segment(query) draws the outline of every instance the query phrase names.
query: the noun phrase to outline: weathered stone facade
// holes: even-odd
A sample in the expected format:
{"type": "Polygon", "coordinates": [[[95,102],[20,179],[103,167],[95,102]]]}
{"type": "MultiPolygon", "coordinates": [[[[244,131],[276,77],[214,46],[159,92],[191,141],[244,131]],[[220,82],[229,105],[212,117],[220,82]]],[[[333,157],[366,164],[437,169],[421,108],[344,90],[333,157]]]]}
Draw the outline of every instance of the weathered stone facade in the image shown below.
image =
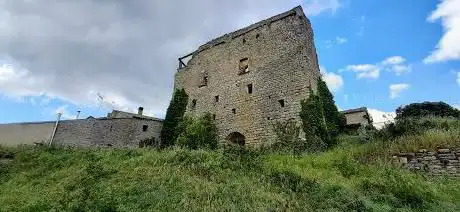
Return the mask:
{"type": "Polygon", "coordinates": [[[186,115],[202,115],[208,112],[214,115],[221,141],[230,140],[239,142],[243,139],[246,145],[255,145],[275,139],[272,127],[272,122],[293,119],[300,123],[299,113],[301,108],[300,104],[302,99],[307,99],[310,85],[316,92],[316,83],[320,75],[316,51],[313,39],[313,32],[310,23],[299,6],[289,11],[210,41],[191,54],[191,58],[187,64],[181,63],[175,78],[175,88],[184,88],[189,96],[189,102],[186,115]]]}
{"type": "Polygon", "coordinates": [[[410,170],[420,171],[433,176],[439,176],[443,175],[456,177],[460,177],[460,148],[453,148],[449,149],[439,149],[436,151],[427,151],[426,149],[422,149],[417,152],[401,153],[394,156],[404,167],[410,170]]]}
{"type": "Polygon", "coordinates": [[[139,142],[148,138],[154,138],[156,143],[159,143],[160,139],[160,133],[162,125],[161,121],[155,119],[139,118],[115,118],[111,119],[105,118],[99,118],[97,119],[91,118],[84,120],[73,120],[63,121],[59,123],[53,142],[54,144],[68,146],[91,147],[89,146],[100,147],[139,147],[139,142]]]}
{"type": "MultiPolygon", "coordinates": [[[[86,119],[70,120],[63,120],[58,123],[53,139],[53,144],[67,146],[90,147],[139,147],[141,141],[153,138],[157,144],[160,142],[160,134],[162,127],[162,120],[142,115],[142,113],[135,114],[119,111],[114,111],[107,116],[109,117],[97,118],[90,117],[86,119]]],[[[0,125],[0,145],[15,146],[15,145],[26,144],[49,143],[55,128],[55,120],[48,122],[25,123],[5,124],[0,125]]]]}
{"type": "Polygon", "coordinates": [[[340,112],[345,115],[346,119],[346,125],[349,126],[366,126],[372,123],[371,116],[370,116],[366,107],[362,107],[360,108],[353,109],[342,111],[340,112]]]}

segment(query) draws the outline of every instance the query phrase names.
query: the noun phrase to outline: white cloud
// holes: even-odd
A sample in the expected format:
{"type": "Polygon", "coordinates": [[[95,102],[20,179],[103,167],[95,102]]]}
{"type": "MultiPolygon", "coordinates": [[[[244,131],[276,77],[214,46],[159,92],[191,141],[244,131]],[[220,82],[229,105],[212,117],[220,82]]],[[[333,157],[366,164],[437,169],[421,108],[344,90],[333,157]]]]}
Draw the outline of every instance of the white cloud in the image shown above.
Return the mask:
{"type": "Polygon", "coordinates": [[[336,37],[336,43],[339,44],[343,44],[347,42],[348,41],[347,38],[341,37],[336,37]]]}
{"type": "Polygon", "coordinates": [[[460,72],[458,72],[457,75],[457,83],[460,87],[460,72]]]}
{"type": "Polygon", "coordinates": [[[408,73],[412,71],[412,65],[395,65],[389,68],[389,70],[393,72],[398,76],[399,76],[404,73],[408,73]]]}
{"type": "Polygon", "coordinates": [[[61,119],[76,119],[76,115],[72,115],[68,110],[69,105],[65,104],[60,106],[55,110],[53,115],[61,114],[61,119]]]}
{"type": "Polygon", "coordinates": [[[390,94],[390,98],[393,99],[400,97],[400,94],[401,92],[406,90],[409,89],[410,85],[408,84],[400,83],[402,84],[393,84],[389,86],[390,94]]]}
{"type": "Polygon", "coordinates": [[[383,65],[397,65],[402,63],[405,62],[406,59],[400,56],[392,56],[387,58],[383,61],[382,62],[383,65]]]}
{"type": "MultiPolygon", "coordinates": [[[[342,6],[339,0],[307,0],[305,4],[304,3],[304,8],[305,12],[309,15],[319,15],[320,13],[327,12],[335,13],[338,9],[342,6]]],[[[296,2],[299,4],[301,1],[296,2]]]]}
{"type": "Polygon", "coordinates": [[[460,60],[460,0],[444,0],[438,4],[436,10],[433,11],[427,19],[428,21],[433,22],[439,19],[441,19],[444,30],[444,33],[437,45],[435,50],[423,61],[426,63],[430,63],[441,62],[451,60],[460,60]]]}
{"type": "Polygon", "coordinates": [[[261,5],[260,1],[244,0],[211,1],[207,0],[181,1],[140,0],[132,1],[119,0],[105,1],[84,0],[76,1],[56,1],[52,0],[32,1],[0,1],[0,94],[14,98],[19,97],[44,97],[63,100],[71,104],[95,105],[99,103],[97,93],[101,93],[104,97],[101,105],[134,111],[140,105],[157,116],[163,116],[172,95],[173,79],[177,66],[177,58],[193,51],[199,46],[214,38],[268,17],[281,13],[301,4],[306,14],[312,16],[324,13],[333,13],[340,8],[340,0],[293,0],[289,1],[267,0],[261,5]],[[170,15],[173,10],[175,15],[170,15]]]}
{"type": "Polygon", "coordinates": [[[381,68],[379,66],[370,64],[361,64],[357,65],[349,65],[344,69],[347,71],[352,71],[356,73],[357,73],[357,77],[358,79],[363,78],[376,79],[380,76],[380,72],[381,68]]]}
{"type": "Polygon", "coordinates": [[[393,72],[398,76],[404,73],[408,73],[412,71],[412,65],[408,64],[404,64],[406,59],[400,56],[394,56],[386,58],[382,61],[375,64],[365,64],[349,65],[340,71],[351,71],[356,73],[358,79],[365,78],[371,79],[375,79],[379,78],[381,69],[387,70],[393,72]]]}
{"type": "Polygon", "coordinates": [[[325,40],[325,48],[328,48],[326,49],[333,47],[335,45],[341,45],[349,41],[348,40],[347,38],[337,36],[334,40],[325,40]]]}
{"type": "Polygon", "coordinates": [[[327,70],[322,66],[320,66],[321,73],[323,77],[323,79],[326,83],[328,86],[330,90],[334,92],[339,90],[343,87],[344,83],[343,77],[341,75],[331,72],[327,72],[327,70]]]}
{"type": "Polygon", "coordinates": [[[372,118],[374,127],[378,128],[376,129],[380,129],[382,128],[387,124],[394,122],[394,118],[396,117],[396,113],[394,112],[387,112],[381,111],[376,109],[368,108],[368,111],[372,118]]]}

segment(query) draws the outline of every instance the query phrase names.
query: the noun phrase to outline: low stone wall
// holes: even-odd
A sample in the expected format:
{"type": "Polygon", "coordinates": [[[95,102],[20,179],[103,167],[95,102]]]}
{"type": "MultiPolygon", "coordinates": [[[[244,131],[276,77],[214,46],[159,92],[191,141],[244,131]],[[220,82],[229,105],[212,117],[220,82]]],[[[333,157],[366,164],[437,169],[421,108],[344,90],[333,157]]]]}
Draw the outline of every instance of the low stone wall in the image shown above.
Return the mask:
{"type": "Polygon", "coordinates": [[[460,177],[460,148],[451,148],[449,149],[439,149],[435,151],[429,151],[425,149],[422,149],[417,152],[412,152],[400,153],[394,156],[405,168],[416,171],[420,171],[432,176],[439,176],[443,175],[447,176],[460,177]]]}

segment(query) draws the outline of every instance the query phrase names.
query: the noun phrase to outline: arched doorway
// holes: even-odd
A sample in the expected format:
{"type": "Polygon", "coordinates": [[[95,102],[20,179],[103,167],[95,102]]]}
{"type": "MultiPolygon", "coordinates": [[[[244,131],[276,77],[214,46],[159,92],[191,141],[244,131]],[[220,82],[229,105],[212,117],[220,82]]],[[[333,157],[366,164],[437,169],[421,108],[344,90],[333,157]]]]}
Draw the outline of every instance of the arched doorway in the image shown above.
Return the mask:
{"type": "Polygon", "coordinates": [[[242,134],[238,132],[232,132],[234,133],[230,133],[227,138],[228,141],[234,144],[238,144],[239,145],[244,146],[245,142],[245,136],[242,134]]]}

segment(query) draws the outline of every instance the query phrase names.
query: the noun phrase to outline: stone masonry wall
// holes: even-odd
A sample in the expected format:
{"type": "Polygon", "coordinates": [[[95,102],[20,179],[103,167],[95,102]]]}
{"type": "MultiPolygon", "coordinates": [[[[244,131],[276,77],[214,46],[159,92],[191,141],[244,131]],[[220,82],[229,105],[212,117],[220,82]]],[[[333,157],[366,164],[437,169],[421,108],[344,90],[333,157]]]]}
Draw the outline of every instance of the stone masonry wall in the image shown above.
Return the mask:
{"type": "Polygon", "coordinates": [[[398,159],[401,164],[406,168],[410,170],[421,171],[429,175],[435,176],[448,175],[446,176],[460,177],[460,148],[440,149],[436,151],[427,151],[426,149],[422,149],[417,152],[413,153],[400,153],[394,157],[398,159]]]}
{"type": "Polygon", "coordinates": [[[184,88],[189,96],[189,102],[186,115],[202,115],[207,112],[215,115],[215,119],[221,141],[225,141],[231,133],[238,132],[245,136],[246,145],[258,145],[276,138],[272,128],[272,122],[293,119],[300,123],[299,113],[301,108],[300,102],[308,97],[308,90],[310,86],[316,91],[316,81],[320,75],[315,47],[314,48],[313,33],[309,20],[305,17],[302,8],[298,7],[287,12],[218,38],[202,46],[195,52],[185,68],[179,69],[175,78],[175,88],[184,88]],[[248,58],[248,72],[240,75],[240,60],[248,58]],[[252,85],[252,93],[249,93],[248,85],[252,85]]]}
{"type": "Polygon", "coordinates": [[[365,117],[368,115],[365,111],[358,111],[360,112],[348,113],[345,114],[347,125],[355,125],[357,124],[364,125],[364,126],[369,124],[368,120],[369,119],[365,117]]]}
{"type": "Polygon", "coordinates": [[[94,146],[105,147],[109,146],[116,147],[138,147],[141,140],[148,138],[154,137],[156,142],[160,142],[160,133],[162,125],[161,121],[145,119],[127,118],[122,118],[118,119],[95,119],[79,120],[63,121],[59,123],[54,139],[54,143],[59,145],[87,147],[94,146]],[[144,125],[148,126],[146,127],[146,131],[144,131],[144,125]]]}

